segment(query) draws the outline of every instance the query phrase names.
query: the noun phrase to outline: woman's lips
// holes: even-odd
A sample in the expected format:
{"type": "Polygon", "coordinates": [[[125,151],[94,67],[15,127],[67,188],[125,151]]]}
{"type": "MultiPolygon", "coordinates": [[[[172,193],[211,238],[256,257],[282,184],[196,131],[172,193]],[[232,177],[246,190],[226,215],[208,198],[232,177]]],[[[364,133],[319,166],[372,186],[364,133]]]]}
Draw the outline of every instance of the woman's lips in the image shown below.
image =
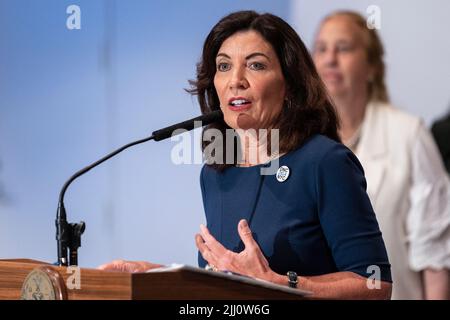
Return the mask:
{"type": "Polygon", "coordinates": [[[324,73],[322,77],[325,81],[335,82],[343,80],[342,79],[342,75],[338,73],[330,72],[328,73],[324,73]]]}
{"type": "Polygon", "coordinates": [[[239,112],[240,111],[244,111],[250,109],[252,105],[252,103],[245,103],[247,104],[237,105],[228,105],[228,107],[230,110],[239,112]]]}

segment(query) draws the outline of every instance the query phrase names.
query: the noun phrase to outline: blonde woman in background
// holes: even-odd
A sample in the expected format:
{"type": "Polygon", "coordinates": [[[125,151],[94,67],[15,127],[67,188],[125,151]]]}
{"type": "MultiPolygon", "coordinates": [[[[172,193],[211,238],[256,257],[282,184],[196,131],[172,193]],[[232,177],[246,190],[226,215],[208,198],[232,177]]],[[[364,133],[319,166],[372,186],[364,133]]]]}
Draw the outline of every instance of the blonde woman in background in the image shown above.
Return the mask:
{"type": "Polygon", "coordinates": [[[313,56],[317,69],[335,105],[341,120],[340,134],[343,141],[359,158],[364,168],[368,185],[368,193],[371,200],[385,240],[389,258],[392,265],[393,290],[392,299],[447,299],[449,295],[450,241],[450,184],[437,149],[429,132],[420,119],[394,108],[389,102],[387,90],[384,82],[385,70],[383,59],[383,46],[375,30],[368,29],[364,18],[356,12],[340,11],[327,16],[320,24],[314,43],[313,56]]]}

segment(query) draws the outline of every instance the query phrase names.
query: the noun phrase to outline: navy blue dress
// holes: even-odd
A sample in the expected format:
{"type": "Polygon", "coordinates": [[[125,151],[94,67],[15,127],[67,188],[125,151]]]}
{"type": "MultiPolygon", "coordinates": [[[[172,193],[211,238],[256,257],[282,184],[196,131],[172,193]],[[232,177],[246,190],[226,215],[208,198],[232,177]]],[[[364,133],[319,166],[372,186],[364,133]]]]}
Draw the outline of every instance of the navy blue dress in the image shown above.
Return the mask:
{"type": "MultiPolygon", "coordinates": [[[[260,171],[263,165],[248,167],[232,167],[220,172],[206,165],[202,168],[200,180],[207,225],[212,235],[228,249],[239,253],[244,247],[236,230],[239,220],[244,218],[248,221],[254,237],[268,261],[271,269],[280,274],[284,274],[288,271],[296,271],[299,275],[308,276],[321,275],[341,271],[350,271],[365,277],[373,275],[373,265],[378,266],[381,273],[381,280],[391,282],[390,266],[381,233],[369,199],[366,192],[366,183],[362,166],[352,152],[344,146],[322,135],[315,135],[299,148],[279,158],[279,166],[286,166],[291,170],[287,181],[279,182],[274,175],[261,175],[260,171]]],[[[199,266],[204,267],[206,262],[199,253],[199,266]]]]}

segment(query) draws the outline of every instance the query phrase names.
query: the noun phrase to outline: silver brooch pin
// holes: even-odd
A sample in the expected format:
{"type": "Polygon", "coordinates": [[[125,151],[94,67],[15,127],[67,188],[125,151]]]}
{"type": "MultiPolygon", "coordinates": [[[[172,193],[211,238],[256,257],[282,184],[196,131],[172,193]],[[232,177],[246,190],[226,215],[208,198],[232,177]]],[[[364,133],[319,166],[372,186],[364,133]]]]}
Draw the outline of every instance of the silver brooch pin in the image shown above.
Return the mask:
{"type": "Polygon", "coordinates": [[[276,176],[276,180],[277,178],[278,182],[283,182],[287,180],[289,176],[290,172],[290,169],[286,166],[281,166],[277,171],[276,176]]]}

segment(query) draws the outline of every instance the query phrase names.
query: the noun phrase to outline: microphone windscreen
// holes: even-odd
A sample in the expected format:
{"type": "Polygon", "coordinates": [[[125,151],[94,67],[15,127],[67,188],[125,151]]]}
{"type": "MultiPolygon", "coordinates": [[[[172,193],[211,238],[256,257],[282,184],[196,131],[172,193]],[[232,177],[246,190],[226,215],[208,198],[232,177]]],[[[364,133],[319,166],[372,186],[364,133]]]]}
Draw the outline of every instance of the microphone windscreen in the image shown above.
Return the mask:
{"type": "Polygon", "coordinates": [[[160,141],[165,139],[171,137],[173,132],[178,129],[183,129],[189,131],[193,129],[196,121],[201,121],[203,126],[207,125],[220,120],[223,119],[223,114],[221,110],[217,110],[212,112],[192,119],[170,126],[153,132],[152,134],[154,141],[160,141]]]}

